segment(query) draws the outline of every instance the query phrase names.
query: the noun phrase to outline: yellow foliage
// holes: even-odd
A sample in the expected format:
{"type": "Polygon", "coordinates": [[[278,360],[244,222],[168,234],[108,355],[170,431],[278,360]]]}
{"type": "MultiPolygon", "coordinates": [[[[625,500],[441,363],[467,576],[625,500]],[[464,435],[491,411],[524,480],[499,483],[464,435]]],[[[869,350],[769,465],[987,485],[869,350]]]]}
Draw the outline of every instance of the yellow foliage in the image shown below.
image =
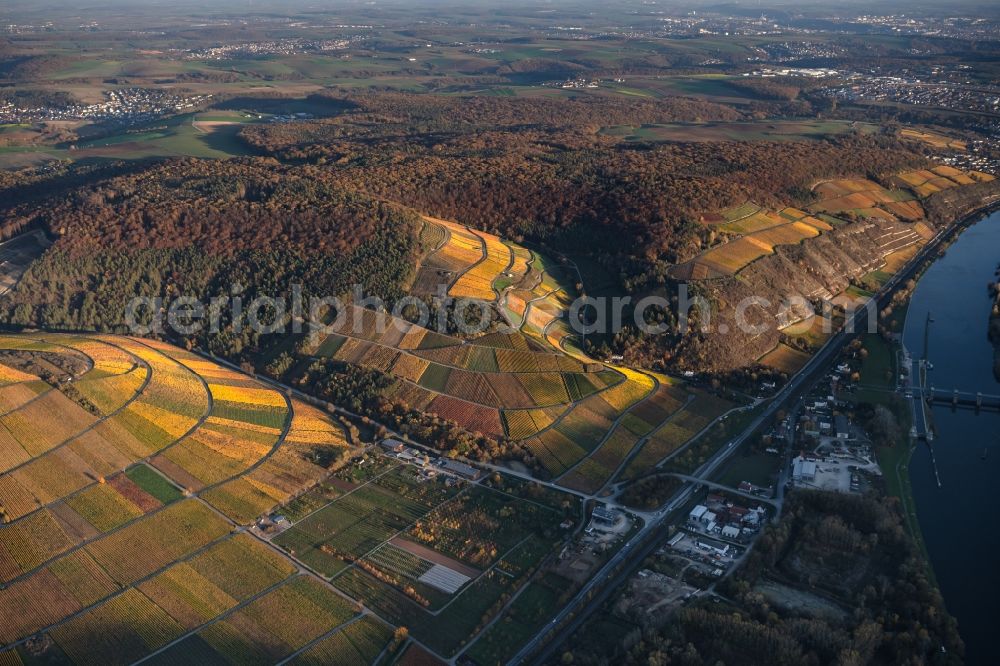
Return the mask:
{"type": "Polygon", "coordinates": [[[261,406],[280,408],[286,407],[285,396],[272,389],[242,386],[234,386],[210,383],[209,387],[214,400],[244,403],[261,406]]]}

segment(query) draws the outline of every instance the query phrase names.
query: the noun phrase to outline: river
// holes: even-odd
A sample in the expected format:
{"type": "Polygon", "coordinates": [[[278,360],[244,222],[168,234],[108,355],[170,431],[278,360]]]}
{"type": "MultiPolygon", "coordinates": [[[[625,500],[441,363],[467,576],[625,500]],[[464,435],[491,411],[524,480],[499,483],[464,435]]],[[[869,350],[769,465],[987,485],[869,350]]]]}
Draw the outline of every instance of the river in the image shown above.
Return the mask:
{"type": "MultiPolygon", "coordinates": [[[[996,624],[1000,614],[1000,569],[997,564],[1000,547],[1000,521],[994,511],[1000,510],[997,492],[1000,469],[1000,414],[938,406],[932,410],[936,431],[933,449],[942,485],[938,487],[929,450],[922,444],[916,448],[909,468],[919,523],[947,608],[959,621],[960,631],[966,643],[968,664],[996,664],[1000,648],[996,647],[996,624]]],[[[991,303],[986,287],[1000,261],[1000,212],[996,212],[967,229],[925,273],[913,293],[904,330],[904,343],[916,358],[923,354],[926,313],[933,313],[929,331],[929,357],[934,367],[928,381],[939,389],[1000,394],[1000,385],[993,376],[993,348],[986,335],[991,303]]]]}

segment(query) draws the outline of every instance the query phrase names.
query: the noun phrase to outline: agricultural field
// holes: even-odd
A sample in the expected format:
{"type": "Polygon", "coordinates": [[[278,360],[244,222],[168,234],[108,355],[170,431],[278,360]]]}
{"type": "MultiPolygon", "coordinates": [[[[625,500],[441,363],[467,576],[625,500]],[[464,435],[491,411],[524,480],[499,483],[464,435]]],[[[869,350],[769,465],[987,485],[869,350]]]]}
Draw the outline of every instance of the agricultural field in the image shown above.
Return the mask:
{"type": "MultiPolygon", "coordinates": [[[[797,121],[766,120],[762,121],[685,123],[651,124],[636,126],[615,126],[603,128],[601,133],[631,142],[680,142],[751,141],[805,141],[818,140],[841,134],[857,132],[868,134],[876,131],[877,127],[871,124],[837,120],[821,121],[797,121]]],[[[737,94],[734,88],[728,94],[737,94]]]]}
{"type": "Polygon", "coordinates": [[[812,189],[821,198],[820,202],[811,206],[811,210],[815,211],[836,213],[856,209],[873,208],[878,205],[898,201],[913,199],[904,192],[888,190],[874,181],[862,179],[838,179],[821,182],[812,189]]]}
{"type": "Polygon", "coordinates": [[[547,473],[558,478],[561,485],[586,492],[594,492],[607,483],[638,448],[647,436],[669,420],[691,397],[679,382],[660,375],[654,376],[619,368],[628,378],[611,389],[583,400],[562,414],[544,413],[539,415],[537,411],[505,412],[508,428],[519,428],[518,432],[529,432],[531,428],[537,428],[537,434],[524,442],[525,447],[547,473]],[[542,426],[547,418],[554,419],[549,425],[542,426]]]}
{"type": "Polygon", "coordinates": [[[517,647],[537,632],[558,608],[569,585],[568,581],[553,572],[539,579],[531,582],[505,612],[501,619],[488,629],[469,650],[468,655],[479,664],[506,664],[516,652],[517,647]]]}
{"type": "Polygon", "coordinates": [[[322,508],[313,512],[277,537],[274,542],[324,576],[332,577],[350,566],[355,559],[364,557],[443,502],[454,496],[460,490],[441,483],[426,483],[411,467],[396,466],[386,471],[361,486],[337,498],[322,508]]]}
{"type": "Polygon", "coordinates": [[[814,315],[803,320],[790,325],[782,329],[782,335],[789,339],[796,340],[813,349],[817,349],[823,345],[836,329],[838,322],[832,318],[828,321],[819,315],[814,315]]]}
{"type": "Polygon", "coordinates": [[[498,438],[504,434],[500,413],[497,409],[483,406],[446,395],[438,395],[428,405],[425,409],[429,412],[449,421],[460,424],[469,432],[478,433],[498,438]]]}
{"type": "Polygon", "coordinates": [[[537,436],[525,441],[524,446],[550,475],[558,476],[587,456],[588,451],[558,430],[554,428],[549,428],[541,432],[537,436]]]}
{"type": "Polygon", "coordinates": [[[671,273],[680,279],[702,279],[734,275],[756,260],[774,253],[776,246],[797,244],[831,230],[831,225],[799,209],[785,208],[778,212],[765,210],[750,201],[740,206],[701,216],[702,221],[722,237],[723,241],[703,252],[692,260],[674,267],[671,273]]]}
{"type": "Polygon", "coordinates": [[[851,220],[865,220],[886,226],[888,239],[884,253],[888,254],[931,237],[934,233],[923,222],[925,213],[919,201],[941,190],[992,180],[992,175],[964,171],[946,165],[929,169],[902,173],[890,178],[888,187],[863,178],[825,180],[816,184],[813,189],[819,200],[805,209],[785,208],[777,212],[768,211],[751,202],[701,216],[701,222],[711,229],[721,240],[694,258],[671,268],[671,274],[678,279],[701,280],[736,275],[748,265],[775,252],[775,248],[782,245],[794,245],[815,237],[851,220]]]}
{"type": "Polygon", "coordinates": [[[805,211],[791,207],[786,207],[778,212],[778,215],[788,220],[799,222],[803,222],[815,228],[820,231],[829,231],[833,229],[833,226],[827,222],[810,215],[805,211]]]}
{"type": "Polygon", "coordinates": [[[884,258],[882,267],[863,276],[860,281],[861,285],[867,290],[873,292],[878,291],[883,286],[918,253],[921,245],[914,244],[891,253],[884,258]]]}
{"type": "Polygon", "coordinates": [[[519,579],[498,574],[510,557],[527,557],[528,567],[538,563],[555,544],[547,535],[565,516],[559,507],[565,500],[550,498],[550,504],[520,499],[516,493],[498,491],[477,484],[445,482],[444,478],[428,478],[412,465],[391,465],[378,467],[366,478],[349,481],[338,473],[332,483],[342,490],[334,494],[318,489],[302,497],[309,511],[296,511],[292,526],[273,538],[274,543],[324,577],[344,593],[359,600],[388,622],[409,627],[410,633],[444,655],[453,655],[492,609],[500,595],[519,579]]]}
{"type": "MultiPolygon", "coordinates": [[[[0,485],[0,611],[18,616],[0,630],[4,659],[27,659],[32,636],[43,636],[54,659],[81,664],[208,661],[324,663],[335,653],[347,663],[367,663],[394,643],[393,632],[401,625],[439,656],[454,657],[501,611],[518,616],[475,646],[498,654],[526,638],[534,622],[519,604],[505,610],[502,601],[526,585],[525,600],[556,597],[530,576],[564,541],[559,525],[579,515],[578,498],[553,488],[529,493],[513,485],[504,490],[458,478],[362,452],[326,410],[224,364],[163,342],[106,335],[33,334],[0,336],[0,353],[67,355],[74,391],[66,391],[0,358],[0,437],[4,441],[0,485]],[[40,413],[60,415],[49,428],[37,428],[40,413]]],[[[471,266],[501,266],[511,284],[492,293],[522,294],[521,327],[462,341],[362,307],[337,312],[340,328],[318,341],[308,352],[384,372],[395,378],[390,394],[410,405],[489,436],[519,441],[557,483],[575,491],[597,492],[658,448],[654,440],[704,397],[668,377],[595,363],[578,349],[565,317],[571,296],[570,268],[462,228],[451,228],[426,242],[471,250],[474,237],[483,253],[471,266]]]]}
{"type": "Polygon", "coordinates": [[[38,144],[7,146],[0,150],[0,168],[11,168],[33,163],[60,160],[135,160],[170,157],[193,157],[207,159],[221,159],[252,154],[252,150],[237,135],[242,126],[260,121],[236,113],[212,112],[179,115],[158,121],[153,125],[126,133],[95,139],[85,139],[76,143],[72,149],[61,146],[38,144]]]}
{"type": "MultiPolygon", "coordinates": [[[[229,636],[212,632],[221,655],[238,644],[245,654],[288,654],[348,621],[355,613],[339,595],[292,576],[297,568],[286,558],[236,530],[319,483],[330,472],[310,461],[314,446],[351,448],[345,430],[324,412],[225,367],[161,342],[120,337],[37,334],[2,338],[3,349],[65,354],[86,359],[74,384],[88,387],[69,398],[57,389],[31,391],[35,400],[11,405],[5,449],[19,447],[23,454],[0,472],[0,613],[8,620],[0,630],[0,642],[20,654],[28,637],[45,633],[52,653],[73,664],[127,663],[162,650],[202,649],[199,626],[229,627],[217,619],[231,614],[242,632],[249,629],[242,617],[268,618],[265,601],[284,608],[299,608],[312,623],[276,647],[270,644],[276,629],[229,636]],[[25,414],[44,398],[48,419],[40,422],[25,414]],[[46,436],[30,431],[30,423],[59,423],[46,436]]],[[[39,381],[28,373],[7,371],[5,390],[39,381]]]]}
{"type": "MultiPolygon", "coordinates": [[[[714,227],[719,231],[729,234],[744,235],[782,225],[787,224],[788,220],[773,212],[760,209],[746,216],[739,216],[740,208],[720,212],[725,222],[714,227]]],[[[754,204],[749,204],[755,208],[754,204]]]]}
{"type": "Polygon", "coordinates": [[[527,439],[550,426],[560,414],[560,409],[534,409],[506,410],[502,412],[505,430],[508,438],[519,441],[527,439]]]}
{"type": "MultiPolygon", "coordinates": [[[[475,233],[485,248],[514,248],[514,255],[501,254],[503,263],[519,256],[508,272],[511,283],[498,307],[510,310],[519,302],[519,330],[496,331],[466,340],[442,335],[391,315],[348,305],[338,312],[333,331],[310,346],[310,353],[378,370],[396,379],[386,396],[401,403],[458,424],[470,432],[521,442],[553,476],[565,472],[597,447],[612,430],[617,419],[654,392],[656,382],[647,374],[599,365],[576,348],[565,316],[570,301],[570,267],[550,262],[545,256],[501,243],[493,237],[441,220],[424,220],[438,230],[428,237],[427,244],[448,248],[448,243],[475,233]]],[[[814,228],[803,222],[781,218],[780,225],[814,228]]]]}
{"type": "Polygon", "coordinates": [[[958,139],[953,139],[937,132],[908,128],[900,129],[899,136],[904,139],[919,141],[937,149],[946,149],[965,152],[966,148],[966,142],[958,139]]]}
{"type": "Polygon", "coordinates": [[[994,178],[992,175],[976,172],[964,172],[953,167],[943,165],[928,169],[902,173],[894,178],[895,183],[902,187],[909,188],[918,198],[925,198],[937,192],[955,187],[974,184],[978,182],[988,182],[994,178]]]}
{"type": "Polygon", "coordinates": [[[773,350],[762,357],[759,361],[762,364],[789,375],[797,373],[808,361],[811,356],[782,343],[773,350]]]}
{"type": "Polygon", "coordinates": [[[357,620],[357,609],[342,597],[313,577],[306,575],[295,575],[285,581],[264,589],[263,593],[227,612],[216,621],[184,637],[156,656],[152,661],[165,664],[207,660],[235,663],[276,663],[295,654],[315,641],[333,636],[357,620]]]}
{"type": "Polygon", "coordinates": [[[435,558],[445,557],[445,567],[452,571],[468,560],[479,562],[482,569],[435,611],[431,612],[421,600],[402,593],[365,568],[355,567],[333,580],[336,586],[351,596],[362,599],[380,615],[393,622],[410,628],[411,634],[442,655],[453,655],[489,620],[503,595],[511,593],[525,583],[526,574],[536,567],[555,544],[543,535],[562,519],[562,513],[487,491],[463,494],[463,503],[435,513],[433,519],[441,528],[430,532],[428,524],[422,524],[411,533],[411,538],[423,540],[423,544],[435,558]],[[506,511],[516,519],[501,520],[506,511]]]}
{"type": "Polygon", "coordinates": [[[734,403],[719,397],[696,390],[682,408],[675,413],[644,441],[638,451],[630,460],[621,474],[621,479],[630,479],[643,474],[680,450],[707,427],[716,419],[735,407],[734,403]]]}
{"type": "Polygon", "coordinates": [[[494,281],[493,288],[499,292],[503,292],[507,288],[523,279],[527,274],[530,269],[530,264],[533,260],[533,253],[528,249],[522,246],[508,243],[512,253],[513,259],[509,269],[494,281]]]}
{"type": "Polygon", "coordinates": [[[94,355],[92,368],[78,379],[79,393],[75,402],[59,391],[49,391],[5,415],[8,436],[7,459],[18,463],[6,466],[0,474],[5,491],[0,502],[9,521],[20,518],[37,509],[53,507],[74,494],[81,492],[179,440],[207,415],[208,406],[207,395],[195,376],[170,358],[143,344],[129,340],[117,340],[114,344],[94,339],[85,343],[68,338],[61,343],[71,350],[75,346],[94,355]],[[44,429],[44,436],[38,433],[32,413],[43,408],[51,424],[44,429]]]}
{"type": "MultiPolygon", "coordinates": [[[[461,225],[448,221],[425,217],[425,224],[435,226],[444,231],[444,238],[423,261],[411,291],[416,295],[438,295],[444,286],[444,293],[450,294],[456,283],[465,273],[482,262],[488,262],[486,244],[480,235],[461,225]]],[[[478,290],[478,294],[488,290],[487,301],[495,297],[488,285],[484,288],[480,282],[472,278],[462,289],[465,293],[478,290]]]]}
{"type": "Polygon", "coordinates": [[[474,232],[481,238],[486,250],[486,255],[484,259],[462,274],[449,291],[449,295],[456,298],[469,298],[487,301],[492,301],[497,297],[494,288],[494,283],[507,272],[513,263],[513,256],[511,248],[501,241],[498,237],[480,232],[474,232]]]}
{"type": "Polygon", "coordinates": [[[814,191],[821,200],[809,206],[809,211],[818,216],[822,214],[870,219],[881,222],[919,222],[926,216],[919,201],[941,190],[992,180],[993,176],[976,172],[964,172],[955,168],[941,165],[928,169],[901,173],[889,179],[889,188],[865,179],[844,179],[825,181],[816,185],[814,191]]]}
{"type": "MultiPolygon", "coordinates": [[[[368,664],[392,644],[395,627],[402,623],[441,654],[455,655],[498,608],[500,597],[527,583],[527,576],[559,543],[557,526],[579,508],[555,490],[525,495],[520,481],[505,491],[426,475],[419,468],[378,457],[331,471],[316,467],[308,453],[313,446],[352,448],[347,434],[324,412],[224,366],[160,342],[107,336],[88,338],[48,335],[44,339],[4,338],[6,348],[64,349],[92,360],[81,366],[81,382],[115,379],[141,368],[149,380],[140,388],[115,381],[123,398],[107,402],[114,410],[76,426],[90,433],[142,399],[141,415],[161,430],[141,448],[128,422],[79,448],[93,460],[104,452],[102,473],[52,499],[32,500],[15,468],[0,476],[5,522],[0,528],[0,609],[9,620],[0,630],[4,660],[22,661],[39,649],[29,638],[43,635],[44,652],[56,660],[78,664],[125,663],[147,658],[150,663],[205,661],[327,663],[332,653],[345,663],[368,664]],[[280,510],[291,524],[268,544],[260,534],[239,529],[259,517],[280,510]]],[[[39,381],[33,375],[7,371],[8,387],[39,381]]],[[[71,447],[71,441],[41,451],[34,459],[43,460],[71,447]]],[[[59,476],[38,485],[54,494],[59,476]]],[[[555,420],[537,408],[532,418],[555,420]]]]}
{"type": "Polygon", "coordinates": [[[295,666],[326,666],[331,664],[364,666],[375,663],[381,655],[390,645],[393,639],[393,632],[387,625],[369,616],[364,616],[344,626],[343,629],[323,639],[294,658],[289,663],[295,666]]]}
{"type": "MultiPolygon", "coordinates": [[[[740,238],[708,251],[690,264],[690,276],[695,279],[701,279],[736,274],[743,268],[760,258],[771,253],[771,248],[758,244],[747,238],[740,238]]],[[[687,267],[677,270],[678,275],[687,267]]]]}

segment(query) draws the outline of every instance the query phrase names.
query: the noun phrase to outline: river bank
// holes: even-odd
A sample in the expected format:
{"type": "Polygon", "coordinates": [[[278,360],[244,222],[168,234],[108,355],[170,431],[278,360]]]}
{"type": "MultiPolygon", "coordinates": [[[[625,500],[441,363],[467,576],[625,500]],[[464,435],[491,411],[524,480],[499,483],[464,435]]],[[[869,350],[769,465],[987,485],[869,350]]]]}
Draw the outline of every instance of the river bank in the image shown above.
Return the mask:
{"type": "MultiPolygon", "coordinates": [[[[862,338],[866,356],[875,362],[865,362],[861,372],[862,387],[855,397],[864,402],[883,405],[893,411],[904,433],[911,430],[913,413],[909,402],[896,393],[896,379],[903,370],[899,363],[899,355],[903,348],[903,333],[908,317],[910,294],[899,300],[899,286],[882,296],[881,308],[892,307],[892,314],[879,322],[890,335],[869,334],[862,338]]],[[[908,439],[905,445],[878,448],[877,455],[886,483],[886,490],[889,495],[899,499],[907,527],[928,561],[928,573],[933,579],[934,573],[918,521],[909,473],[909,462],[917,445],[908,439]]],[[[908,284],[916,285],[930,267],[943,256],[962,233],[1000,209],[995,200],[991,198],[985,204],[963,213],[956,222],[944,229],[901,273],[908,284]]],[[[923,349],[910,347],[910,354],[921,353],[923,349]]]]}
{"type": "MultiPolygon", "coordinates": [[[[994,358],[993,369],[994,375],[1000,382],[1000,280],[991,283],[990,290],[991,296],[993,300],[988,326],[988,335],[994,347],[994,358]]],[[[1000,267],[995,271],[995,277],[1000,276],[1000,267]]]]}
{"type": "MultiPolygon", "coordinates": [[[[895,462],[900,473],[907,476],[898,489],[907,512],[915,512],[920,534],[949,611],[957,618],[967,647],[967,660],[971,665],[992,663],[995,651],[992,647],[993,620],[1000,612],[1000,575],[991,564],[1000,540],[988,519],[996,500],[991,491],[997,471],[1000,414],[937,406],[931,411],[935,427],[933,450],[922,444],[915,447],[908,463],[904,458],[895,462]]],[[[1000,237],[1000,211],[970,223],[941,256],[921,274],[911,297],[902,340],[911,353],[922,355],[928,314],[934,319],[927,332],[928,357],[933,365],[930,382],[939,388],[988,393],[1000,393],[993,371],[994,348],[984,330],[994,302],[984,287],[994,278],[1000,237]]]]}

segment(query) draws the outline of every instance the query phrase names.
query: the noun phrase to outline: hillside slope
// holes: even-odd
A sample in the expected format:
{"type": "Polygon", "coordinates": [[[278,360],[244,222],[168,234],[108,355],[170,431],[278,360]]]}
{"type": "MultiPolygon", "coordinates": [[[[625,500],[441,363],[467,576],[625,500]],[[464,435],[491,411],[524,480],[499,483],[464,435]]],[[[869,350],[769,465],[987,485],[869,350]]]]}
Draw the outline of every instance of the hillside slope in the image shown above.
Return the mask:
{"type": "MultiPolygon", "coordinates": [[[[884,277],[875,273],[897,270],[893,258],[922,245],[941,229],[970,212],[1000,198],[1000,184],[982,174],[983,183],[955,186],[920,199],[910,196],[910,204],[920,215],[909,220],[894,217],[884,208],[872,208],[865,215],[853,210],[831,210],[833,224],[830,230],[796,243],[775,246],[773,252],[750,262],[735,275],[722,278],[696,281],[697,288],[712,302],[712,318],[709,331],[690,336],[683,342],[682,365],[702,370],[730,370],[743,367],[776,348],[783,339],[783,329],[818,312],[825,301],[836,309],[859,305],[867,297],[866,288],[875,288],[884,277]],[[740,316],[736,313],[740,303],[751,303],[740,316]],[[740,317],[753,329],[740,325],[740,317]]],[[[823,199],[813,205],[817,210],[829,208],[823,199]]],[[[906,194],[898,190],[891,190],[897,198],[906,194]]]]}

